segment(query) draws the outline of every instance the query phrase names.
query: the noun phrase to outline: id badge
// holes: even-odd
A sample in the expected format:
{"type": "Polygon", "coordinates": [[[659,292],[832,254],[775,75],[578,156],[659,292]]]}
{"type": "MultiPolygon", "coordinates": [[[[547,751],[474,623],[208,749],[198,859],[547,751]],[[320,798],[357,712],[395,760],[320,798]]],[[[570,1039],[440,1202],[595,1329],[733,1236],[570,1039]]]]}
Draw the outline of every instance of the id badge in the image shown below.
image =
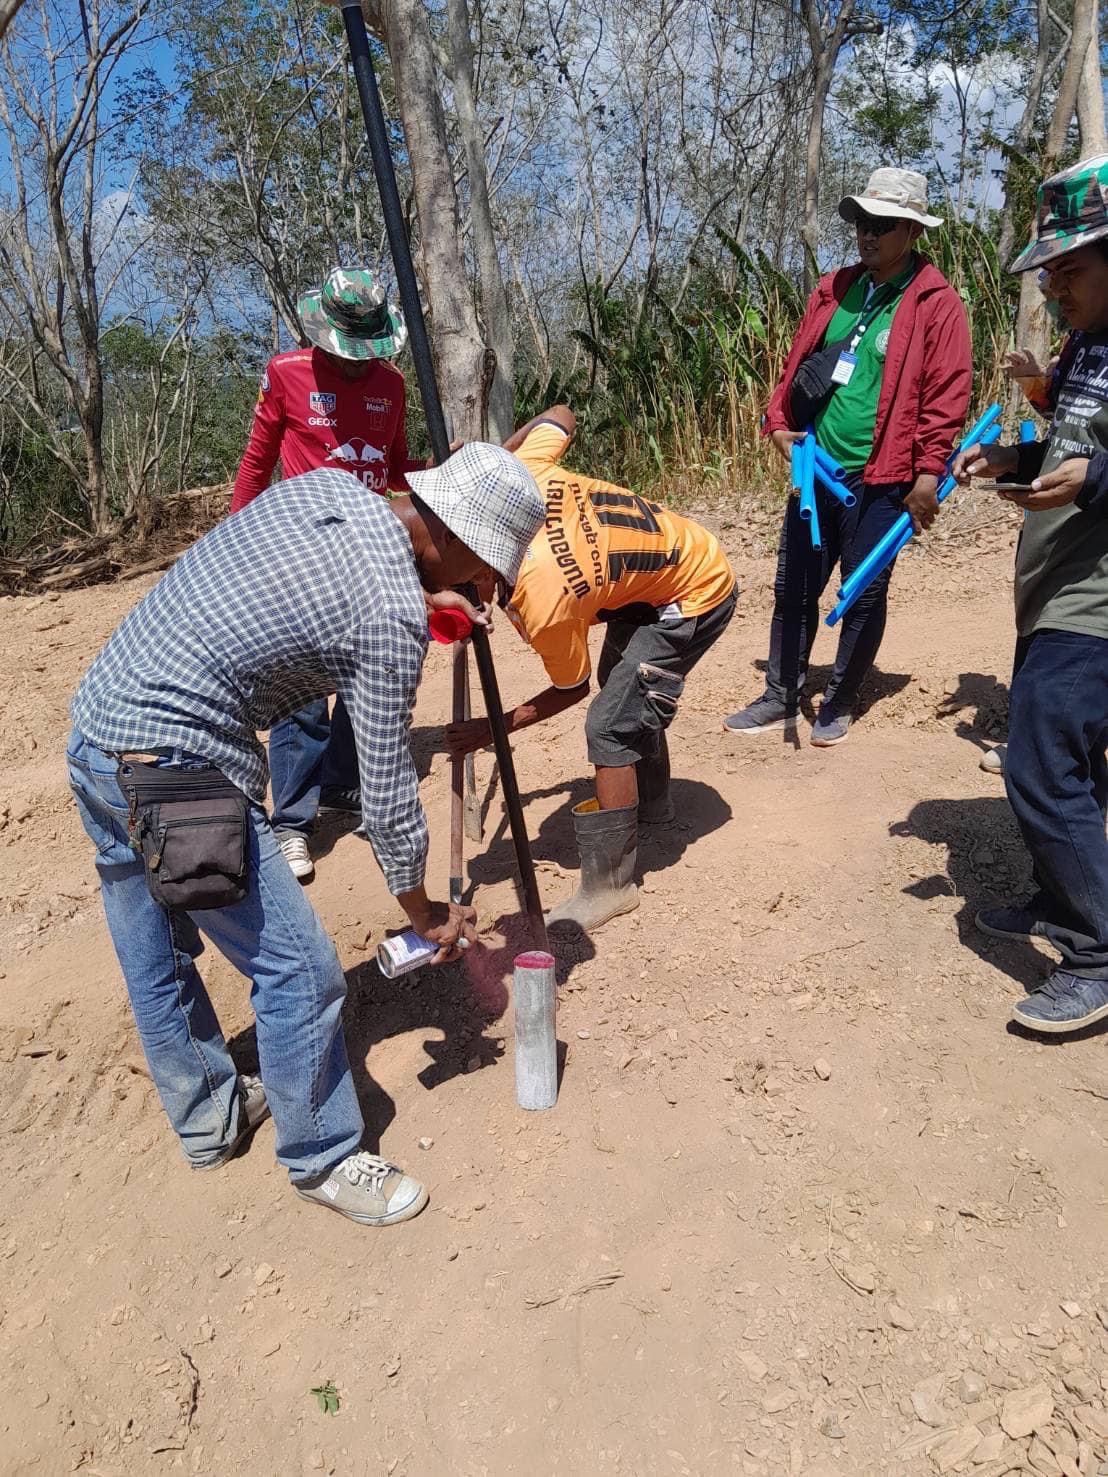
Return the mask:
{"type": "Polygon", "coordinates": [[[849,385],[857,363],[857,355],[846,349],[840,353],[831,376],[832,383],[843,386],[849,385]]]}

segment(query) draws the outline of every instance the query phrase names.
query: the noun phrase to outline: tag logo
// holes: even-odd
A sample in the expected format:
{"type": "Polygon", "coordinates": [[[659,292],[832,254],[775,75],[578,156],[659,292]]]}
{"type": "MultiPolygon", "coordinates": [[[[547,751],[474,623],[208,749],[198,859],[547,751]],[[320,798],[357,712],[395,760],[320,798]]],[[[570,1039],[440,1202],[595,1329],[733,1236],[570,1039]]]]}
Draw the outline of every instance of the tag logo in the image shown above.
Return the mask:
{"type": "Polygon", "coordinates": [[[268,393],[270,389],[270,380],[268,374],[268,369],[263,374],[260,387],[260,392],[263,394],[268,393]]]}
{"type": "Polygon", "coordinates": [[[309,408],[312,413],[323,416],[329,416],[333,414],[336,408],[337,398],[335,393],[328,392],[312,391],[309,395],[309,408]]]}
{"type": "Polygon", "coordinates": [[[890,338],[890,330],[886,328],[881,331],[877,336],[875,342],[875,348],[878,355],[883,358],[886,354],[890,338]]]}

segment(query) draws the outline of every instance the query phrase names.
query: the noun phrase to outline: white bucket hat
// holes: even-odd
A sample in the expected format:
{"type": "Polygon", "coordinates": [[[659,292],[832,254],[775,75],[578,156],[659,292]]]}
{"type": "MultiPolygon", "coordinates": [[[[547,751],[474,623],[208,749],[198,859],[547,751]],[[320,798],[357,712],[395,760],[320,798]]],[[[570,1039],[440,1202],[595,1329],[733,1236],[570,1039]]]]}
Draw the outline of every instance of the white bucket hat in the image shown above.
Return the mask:
{"type": "Polygon", "coordinates": [[[526,549],[545,522],[545,502],[536,481],[523,463],[503,448],[485,443],[468,443],[436,468],[406,474],[415,495],[472,551],[514,587],[526,549]]]}
{"type": "Polygon", "coordinates": [[[873,171],[862,194],[845,196],[838,207],[840,217],[853,224],[859,212],[875,217],[889,217],[910,219],[926,227],[937,227],[943,223],[942,218],[927,214],[927,181],[923,175],[914,171],[890,167],[882,167],[873,171]]]}

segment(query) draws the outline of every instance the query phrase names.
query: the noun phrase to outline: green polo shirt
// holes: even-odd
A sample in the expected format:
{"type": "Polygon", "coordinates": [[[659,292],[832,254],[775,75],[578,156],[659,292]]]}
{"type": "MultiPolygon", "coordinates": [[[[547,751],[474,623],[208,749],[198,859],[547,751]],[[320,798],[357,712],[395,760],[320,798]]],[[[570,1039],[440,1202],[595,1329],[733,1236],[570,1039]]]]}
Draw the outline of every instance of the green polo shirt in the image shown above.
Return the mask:
{"type": "MultiPolygon", "coordinates": [[[[816,417],[815,428],[820,446],[849,473],[862,470],[872,454],[874,430],[891,324],[905,289],[916,271],[917,264],[914,260],[900,276],[873,288],[874,293],[889,293],[888,301],[877,311],[856,348],[857,362],[849,384],[836,387],[823,411],[816,417]]],[[[829,323],[824,340],[824,344],[850,337],[864,313],[871,285],[869,272],[861,274],[850,287],[829,323]]]]}

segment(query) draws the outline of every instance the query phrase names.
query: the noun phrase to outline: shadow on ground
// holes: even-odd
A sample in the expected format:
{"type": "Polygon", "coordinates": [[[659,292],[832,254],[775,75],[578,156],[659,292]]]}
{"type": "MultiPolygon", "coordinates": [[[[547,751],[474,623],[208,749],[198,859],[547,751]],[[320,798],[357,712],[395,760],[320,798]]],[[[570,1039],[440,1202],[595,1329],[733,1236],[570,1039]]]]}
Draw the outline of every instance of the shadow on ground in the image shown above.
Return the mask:
{"type": "Polygon", "coordinates": [[[957,687],[946,696],[935,712],[940,719],[958,716],[959,720],[955,725],[954,733],[986,751],[996,742],[1002,742],[1007,736],[1009,685],[990,674],[970,672],[960,674],[957,687]]]}
{"type": "MultiPolygon", "coordinates": [[[[671,782],[671,794],[678,819],[666,825],[640,828],[638,873],[662,871],[676,864],[690,846],[730,821],[732,809],[713,787],[696,780],[675,777],[671,782]]],[[[579,863],[571,812],[574,806],[592,797],[595,789],[591,775],[539,790],[530,791],[521,797],[525,808],[537,801],[561,795],[565,803],[545,818],[531,838],[532,852],[537,863],[548,862],[567,871],[577,871],[579,863]]],[[[469,870],[470,888],[498,883],[516,876],[515,859],[506,816],[502,815],[495,831],[486,837],[483,852],[472,859],[469,870]]],[[[563,893],[555,893],[554,886],[540,876],[544,889],[544,905],[548,909],[573,889],[569,879],[559,881],[563,893]]]]}
{"type": "MultiPolygon", "coordinates": [[[[460,962],[417,971],[393,980],[383,978],[374,959],[346,970],[347,994],[343,1020],[353,1078],[365,1121],[364,1147],[376,1153],[382,1136],[397,1114],[394,1101],[372,1075],[372,1052],[382,1043],[418,1030],[430,1032],[422,1046],[432,1061],[416,1075],[428,1092],[460,1075],[494,1066],[505,1054],[504,1034],[495,1028],[509,1005],[508,979],[514,956],[529,946],[526,918],[513,917],[497,921],[507,940],[501,948],[476,947],[460,962]]],[[[259,1071],[255,1030],[252,1025],[228,1042],[239,1071],[259,1071]]],[[[566,981],[576,963],[596,952],[583,934],[567,948],[560,941],[555,945],[560,983],[566,981]]],[[[559,1041],[559,1075],[565,1056],[565,1045],[559,1041]]]]}
{"type": "MultiPolygon", "coordinates": [[[[853,715],[855,719],[863,717],[873,709],[890,700],[906,688],[912,680],[912,675],[907,673],[886,673],[875,667],[870,672],[863,683],[853,715]]],[[[801,714],[808,724],[815,724],[819,703],[833,672],[833,664],[811,665],[800,705],[801,714]]],[[[787,746],[798,749],[803,745],[798,731],[786,729],[781,731],[782,742],[787,746]]],[[[766,659],[759,659],[754,664],[757,671],[763,674],[767,671],[766,659]]],[[[752,691],[746,702],[753,701],[759,694],[752,691]]]]}
{"type": "Polygon", "coordinates": [[[999,797],[968,798],[925,800],[914,806],[907,819],[890,827],[891,836],[910,837],[947,848],[946,870],[915,880],[903,888],[906,895],[925,901],[941,895],[960,897],[963,901],[955,916],[961,942],[988,963],[1002,970],[1028,991],[1036,989],[1048,971],[1048,961],[1028,942],[993,939],[977,931],[973,921],[980,907],[1025,897],[1032,891],[1030,862],[1006,799],[999,797]]]}

